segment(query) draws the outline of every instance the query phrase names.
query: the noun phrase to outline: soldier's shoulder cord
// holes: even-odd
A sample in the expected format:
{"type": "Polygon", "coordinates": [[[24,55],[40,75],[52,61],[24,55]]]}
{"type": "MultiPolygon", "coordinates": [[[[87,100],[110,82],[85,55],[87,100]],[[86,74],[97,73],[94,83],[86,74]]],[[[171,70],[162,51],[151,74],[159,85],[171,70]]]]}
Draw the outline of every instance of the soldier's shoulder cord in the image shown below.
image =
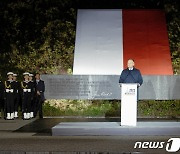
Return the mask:
{"type": "Polygon", "coordinates": [[[5,83],[5,88],[10,89],[11,87],[11,83],[8,87],[6,80],[5,83]]]}
{"type": "Polygon", "coordinates": [[[22,80],[21,85],[21,86],[23,89],[27,89],[27,84],[25,87],[22,80]]]}

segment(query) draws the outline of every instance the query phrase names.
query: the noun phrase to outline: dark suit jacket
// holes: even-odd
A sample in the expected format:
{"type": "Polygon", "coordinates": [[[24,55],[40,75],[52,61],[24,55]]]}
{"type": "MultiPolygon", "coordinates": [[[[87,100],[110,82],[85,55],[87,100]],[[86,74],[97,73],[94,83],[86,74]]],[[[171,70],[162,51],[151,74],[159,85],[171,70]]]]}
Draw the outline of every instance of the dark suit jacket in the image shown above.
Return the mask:
{"type": "Polygon", "coordinates": [[[44,93],[45,91],[45,85],[43,80],[39,80],[38,84],[35,80],[36,89],[36,93],[38,90],[40,93],[41,100],[44,101],[45,99],[44,93]]]}
{"type": "Polygon", "coordinates": [[[135,68],[132,69],[134,70],[129,70],[128,68],[123,70],[119,79],[119,83],[140,83],[138,84],[142,85],[143,81],[141,74],[139,70],[135,68]]]}

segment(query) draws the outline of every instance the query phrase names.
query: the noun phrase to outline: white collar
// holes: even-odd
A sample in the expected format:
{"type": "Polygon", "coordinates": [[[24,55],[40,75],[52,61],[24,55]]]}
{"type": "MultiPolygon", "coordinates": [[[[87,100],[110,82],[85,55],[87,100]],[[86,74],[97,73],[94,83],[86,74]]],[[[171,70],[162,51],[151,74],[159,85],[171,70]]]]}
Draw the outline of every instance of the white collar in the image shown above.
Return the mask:
{"type": "Polygon", "coordinates": [[[128,68],[129,70],[133,70],[135,68],[128,68]]]}
{"type": "Polygon", "coordinates": [[[13,80],[8,80],[9,82],[13,82],[13,80]]]}

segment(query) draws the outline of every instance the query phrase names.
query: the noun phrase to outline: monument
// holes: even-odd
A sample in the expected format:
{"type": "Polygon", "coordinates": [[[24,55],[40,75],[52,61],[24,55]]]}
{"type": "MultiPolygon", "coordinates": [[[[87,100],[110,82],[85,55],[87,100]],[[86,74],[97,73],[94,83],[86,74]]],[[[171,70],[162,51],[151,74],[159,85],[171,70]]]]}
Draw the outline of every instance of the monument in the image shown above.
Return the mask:
{"type": "Polygon", "coordinates": [[[173,72],[172,67],[166,26],[165,15],[162,10],[137,10],[105,9],[85,10],[78,10],[78,14],[76,30],[76,36],[74,60],[73,71],[73,75],[66,75],[62,76],[54,75],[46,75],[42,76],[43,80],[47,83],[46,98],[65,99],[112,99],[121,100],[121,122],[62,122],[52,128],[52,135],[116,135],[180,135],[180,122],[137,122],[137,84],[122,84],[120,89],[118,82],[119,76],[121,72],[125,67],[124,63],[130,58],[135,59],[138,68],[140,69],[143,76],[144,83],[139,89],[139,99],[167,100],[174,99],[180,99],[179,93],[180,89],[180,76],[173,76],[173,72]],[[148,65],[143,64],[148,63],[148,65]]]}

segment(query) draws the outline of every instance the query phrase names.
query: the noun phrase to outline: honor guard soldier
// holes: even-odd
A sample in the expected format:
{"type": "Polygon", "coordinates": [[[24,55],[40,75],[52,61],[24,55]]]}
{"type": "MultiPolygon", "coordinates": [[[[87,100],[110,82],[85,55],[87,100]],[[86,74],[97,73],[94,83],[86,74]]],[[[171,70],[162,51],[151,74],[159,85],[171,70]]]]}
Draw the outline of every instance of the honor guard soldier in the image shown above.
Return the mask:
{"type": "Polygon", "coordinates": [[[8,78],[7,82],[6,80],[4,84],[5,86],[5,108],[6,118],[7,120],[14,119],[14,104],[15,88],[15,84],[14,84],[15,82],[13,80],[13,75],[14,73],[12,72],[8,72],[10,73],[7,73],[8,78]]]}
{"type": "Polygon", "coordinates": [[[31,107],[30,118],[33,118],[34,117],[35,103],[35,82],[33,81],[33,77],[34,75],[33,74],[29,74],[29,83],[32,90],[31,104],[31,107]]]}
{"type": "Polygon", "coordinates": [[[15,91],[14,106],[14,118],[18,118],[18,110],[20,99],[20,84],[17,80],[17,74],[13,74],[13,80],[15,84],[15,91]]]}
{"type": "Polygon", "coordinates": [[[22,82],[21,83],[22,92],[21,90],[22,93],[22,105],[23,119],[26,120],[30,119],[31,103],[32,91],[29,80],[29,74],[30,73],[27,72],[23,73],[24,79],[24,81],[22,82]]]}
{"type": "Polygon", "coordinates": [[[0,81],[0,119],[2,116],[1,112],[2,114],[2,110],[4,110],[4,86],[3,82],[0,81]]]}
{"type": "Polygon", "coordinates": [[[38,73],[36,73],[35,77],[36,81],[35,79],[36,91],[36,104],[35,117],[36,117],[38,110],[39,112],[39,117],[42,118],[43,118],[43,115],[42,106],[45,100],[44,94],[45,90],[45,86],[44,81],[40,79],[40,74],[38,73]]]}

